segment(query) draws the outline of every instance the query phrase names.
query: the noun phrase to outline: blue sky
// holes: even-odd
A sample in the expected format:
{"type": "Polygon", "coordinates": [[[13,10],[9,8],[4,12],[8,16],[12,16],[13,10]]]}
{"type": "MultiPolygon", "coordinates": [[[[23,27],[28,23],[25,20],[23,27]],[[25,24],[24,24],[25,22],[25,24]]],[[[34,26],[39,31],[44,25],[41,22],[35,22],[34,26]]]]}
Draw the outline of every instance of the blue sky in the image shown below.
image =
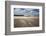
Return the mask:
{"type": "Polygon", "coordinates": [[[35,9],[29,8],[14,8],[14,15],[19,15],[30,16],[38,16],[39,14],[39,9],[35,9]]]}

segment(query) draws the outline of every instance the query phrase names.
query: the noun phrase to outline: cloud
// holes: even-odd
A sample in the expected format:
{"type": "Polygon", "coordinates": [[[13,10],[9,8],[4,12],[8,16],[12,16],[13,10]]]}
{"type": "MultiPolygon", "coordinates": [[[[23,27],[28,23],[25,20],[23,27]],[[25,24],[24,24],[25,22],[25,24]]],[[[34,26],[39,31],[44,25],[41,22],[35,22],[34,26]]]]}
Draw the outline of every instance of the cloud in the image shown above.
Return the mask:
{"type": "Polygon", "coordinates": [[[14,11],[14,15],[19,15],[30,16],[38,16],[39,14],[39,9],[35,9],[27,8],[15,8],[14,11]]]}

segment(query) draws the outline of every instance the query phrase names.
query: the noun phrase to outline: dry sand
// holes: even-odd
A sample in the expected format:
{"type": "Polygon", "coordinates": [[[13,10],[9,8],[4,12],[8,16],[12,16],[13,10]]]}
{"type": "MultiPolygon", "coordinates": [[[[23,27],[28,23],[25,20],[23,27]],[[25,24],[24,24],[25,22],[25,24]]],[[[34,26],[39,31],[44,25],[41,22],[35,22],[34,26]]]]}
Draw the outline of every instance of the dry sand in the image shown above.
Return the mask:
{"type": "Polygon", "coordinates": [[[27,17],[21,16],[18,16],[14,17],[14,27],[35,27],[39,26],[39,17],[27,17]]]}

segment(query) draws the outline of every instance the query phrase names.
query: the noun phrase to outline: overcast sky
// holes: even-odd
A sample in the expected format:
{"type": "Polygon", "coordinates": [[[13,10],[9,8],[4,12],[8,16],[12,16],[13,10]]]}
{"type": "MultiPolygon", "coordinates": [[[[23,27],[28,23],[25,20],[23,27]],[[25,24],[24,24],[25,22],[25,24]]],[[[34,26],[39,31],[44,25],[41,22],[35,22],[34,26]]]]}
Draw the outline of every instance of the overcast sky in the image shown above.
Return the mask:
{"type": "Polygon", "coordinates": [[[39,9],[35,9],[29,8],[14,8],[14,15],[19,15],[30,16],[38,16],[39,14],[39,9]]]}

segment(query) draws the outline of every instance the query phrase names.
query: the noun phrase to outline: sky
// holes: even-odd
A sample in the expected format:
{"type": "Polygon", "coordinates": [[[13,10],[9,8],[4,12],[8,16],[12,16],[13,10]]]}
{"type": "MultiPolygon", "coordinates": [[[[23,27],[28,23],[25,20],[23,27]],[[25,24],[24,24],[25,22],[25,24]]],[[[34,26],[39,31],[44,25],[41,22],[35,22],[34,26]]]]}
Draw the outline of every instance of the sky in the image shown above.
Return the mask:
{"type": "Polygon", "coordinates": [[[30,16],[39,16],[39,9],[27,8],[14,8],[14,15],[19,15],[30,16]]]}

